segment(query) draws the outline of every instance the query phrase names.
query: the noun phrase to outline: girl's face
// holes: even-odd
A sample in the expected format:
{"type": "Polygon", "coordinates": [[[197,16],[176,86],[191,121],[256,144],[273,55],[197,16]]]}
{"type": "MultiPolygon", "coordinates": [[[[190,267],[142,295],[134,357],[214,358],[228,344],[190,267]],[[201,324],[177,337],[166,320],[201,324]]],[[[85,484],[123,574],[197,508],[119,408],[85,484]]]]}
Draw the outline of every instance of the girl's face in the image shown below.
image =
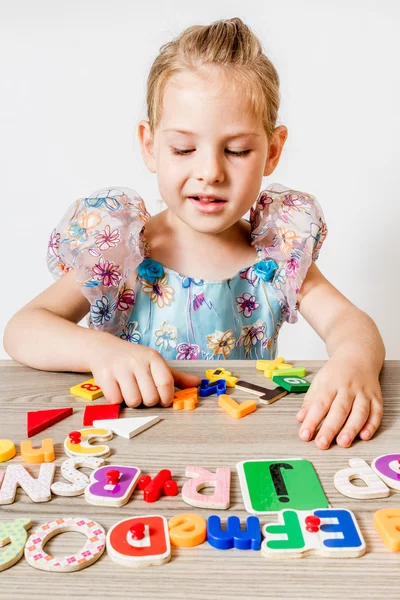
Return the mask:
{"type": "Polygon", "coordinates": [[[139,136],[142,146],[143,157],[149,169],[157,174],[160,193],[171,212],[192,229],[203,233],[218,233],[231,227],[245,214],[254,203],[259,193],[263,175],[267,175],[274,169],[286,138],[286,133],[273,166],[268,163],[269,145],[267,136],[263,127],[248,110],[240,94],[235,92],[220,70],[209,68],[206,82],[192,72],[186,71],[175,75],[169,80],[164,92],[161,121],[152,141],[146,120],[139,125],[139,136]],[[204,195],[210,195],[220,201],[205,200],[204,195]]]}

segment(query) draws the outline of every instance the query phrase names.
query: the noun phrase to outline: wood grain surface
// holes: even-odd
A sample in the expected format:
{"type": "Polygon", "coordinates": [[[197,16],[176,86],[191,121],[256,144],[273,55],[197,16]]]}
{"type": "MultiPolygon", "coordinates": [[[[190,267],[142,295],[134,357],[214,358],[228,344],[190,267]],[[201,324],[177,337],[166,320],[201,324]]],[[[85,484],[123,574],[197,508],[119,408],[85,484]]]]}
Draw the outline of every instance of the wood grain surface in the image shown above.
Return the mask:
{"type": "MultiPolygon", "coordinates": [[[[170,468],[180,488],[186,480],[184,473],[186,465],[199,465],[213,471],[218,467],[230,467],[232,475],[231,508],[225,511],[209,511],[188,506],[180,497],[164,497],[155,504],[146,504],[137,489],[126,506],[114,509],[89,505],[82,496],[70,497],[53,496],[49,503],[33,503],[19,488],[15,503],[0,507],[0,520],[29,516],[35,526],[60,516],[86,516],[98,521],[107,530],[116,522],[130,516],[160,514],[168,518],[183,512],[193,512],[206,517],[214,512],[224,520],[231,515],[246,518],[235,465],[246,459],[303,457],[313,462],[332,507],[348,508],[354,512],[367,545],[367,552],[362,558],[341,560],[309,556],[299,559],[267,560],[260,552],[231,550],[219,551],[205,543],[195,548],[173,548],[171,562],[159,567],[131,569],[115,564],[106,553],[93,565],[77,573],[62,574],[39,571],[29,566],[24,559],[13,567],[0,573],[0,599],[7,600],[55,598],[61,600],[82,598],[204,599],[280,598],[287,599],[398,599],[400,595],[398,584],[400,556],[386,548],[373,527],[373,514],[379,508],[400,507],[400,493],[391,491],[390,497],[376,500],[356,500],[344,497],[334,488],[333,478],[336,471],[348,466],[348,459],[362,456],[368,463],[381,454],[400,451],[400,361],[387,361],[381,375],[384,404],[384,417],[379,431],[370,442],[357,441],[350,450],[334,446],[327,451],[318,450],[313,442],[305,443],[299,440],[296,414],[305,395],[289,395],[269,406],[257,405],[257,411],[239,420],[233,419],[218,407],[216,396],[201,399],[196,410],[187,412],[156,408],[122,409],[120,417],[160,414],[159,423],[130,440],[115,436],[110,443],[112,454],[105,462],[137,466],[145,473],[153,475],[163,468],[170,468]]],[[[45,437],[52,437],[55,444],[57,466],[64,461],[63,442],[70,431],[81,428],[85,403],[69,395],[69,387],[90,378],[85,374],[44,372],[24,367],[13,361],[0,361],[0,438],[12,439],[17,447],[17,456],[10,463],[21,463],[19,451],[20,442],[26,438],[26,411],[73,406],[73,415],[31,439],[39,443],[45,437]]],[[[84,537],[77,533],[62,533],[46,545],[46,552],[61,555],[78,550],[84,544],[84,537]]],[[[224,366],[241,379],[274,387],[255,367],[255,361],[227,361],[224,366]]],[[[169,365],[203,377],[210,361],[170,361],[169,365]]],[[[306,366],[310,381],[324,363],[320,361],[297,361],[297,365],[306,366]]],[[[257,398],[236,389],[231,395],[238,400],[257,398]]],[[[38,465],[28,465],[29,472],[37,475],[38,465]]],[[[261,517],[261,523],[276,521],[273,517],[261,517]]],[[[57,467],[55,481],[63,479],[57,467]]],[[[95,403],[104,403],[103,397],[95,403]]]]}

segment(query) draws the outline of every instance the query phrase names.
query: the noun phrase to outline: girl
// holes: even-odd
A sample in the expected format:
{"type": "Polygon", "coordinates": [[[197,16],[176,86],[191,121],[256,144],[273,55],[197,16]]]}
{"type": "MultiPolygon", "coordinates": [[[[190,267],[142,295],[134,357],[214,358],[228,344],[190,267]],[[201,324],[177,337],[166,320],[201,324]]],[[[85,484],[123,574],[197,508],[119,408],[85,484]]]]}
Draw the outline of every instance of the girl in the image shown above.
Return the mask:
{"type": "Polygon", "coordinates": [[[330,359],[315,377],[298,416],[301,440],[311,440],[316,432],[316,445],[326,450],[336,435],[339,446],[348,447],[358,433],[363,441],[371,438],[382,421],[382,399],[378,378],[386,352],[375,323],[329,283],[314,264],[327,232],[322,211],[315,197],[274,183],[260,192],[263,177],[274,173],[288,134],[286,126],[276,126],[279,103],[279,77],[274,67],[263,52],[259,41],[239,17],[205,26],[191,26],[177,39],[163,46],[149,73],[147,93],[148,119],[139,122],[138,133],[143,158],[149,170],[157,174],[159,189],[167,209],[151,218],[140,195],[128,188],[105,188],[73,203],[50,236],[47,265],[58,280],[19,311],[8,323],[4,338],[5,350],[16,360],[41,370],[91,372],[110,402],[125,402],[130,406],[162,404],[167,407],[173,399],[174,382],[180,387],[199,385],[199,379],[167,367],[165,359],[251,359],[276,357],[278,333],[283,322],[296,323],[299,311],[326,343],[330,359]],[[87,314],[89,329],[76,325],[87,314]],[[250,208],[250,222],[242,219],[250,208]]]}

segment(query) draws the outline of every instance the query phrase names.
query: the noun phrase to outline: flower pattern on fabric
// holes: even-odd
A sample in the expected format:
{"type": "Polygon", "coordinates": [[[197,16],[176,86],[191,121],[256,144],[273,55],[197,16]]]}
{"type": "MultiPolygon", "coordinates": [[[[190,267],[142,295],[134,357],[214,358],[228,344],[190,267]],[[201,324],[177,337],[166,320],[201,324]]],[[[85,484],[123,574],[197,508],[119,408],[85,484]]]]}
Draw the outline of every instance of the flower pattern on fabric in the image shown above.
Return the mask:
{"type": "Polygon", "coordinates": [[[255,346],[258,342],[262,342],[264,338],[266,327],[265,323],[260,319],[252,325],[246,326],[242,328],[242,331],[237,343],[244,346],[247,355],[250,357],[251,351],[252,346],[255,346]]]}
{"type": "Polygon", "coordinates": [[[82,243],[87,241],[91,232],[101,221],[101,217],[95,212],[88,213],[90,214],[82,213],[80,214],[76,221],[71,222],[68,230],[71,240],[70,244],[72,248],[76,248],[82,243]]]}
{"type": "Polygon", "coordinates": [[[155,332],[156,340],[156,346],[163,345],[165,351],[169,347],[174,348],[176,347],[177,333],[177,328],[174,326],[168,325],[168,323],[164,322],[161,328],[155,332]]]}
{"type": "Polygon", "coordinates": [[[139,343],[142,336],[141,335],[139,331],[137,331],[138,324],[137,321],[131,321],[127,323],[119,337],[124,340],[134,343],[139,343]]]}
{"type": "Polygon", "coordinates": [[[192,345],[185,343],[180,343],[177,347],[177,351],[176,360],[194,360],[198,359],[200,352],[200,347],[197,345],[192,345]]]}
{"type": "Polygon", "coordinates": [[[235,343],[235,339],[232,334],[233,332],[230,328],[230,330],[224,332],[220,331],[216,331],[212,334],[206,336],[209,342],[208,346],[213,352],[213,356],[218,356],[222,355],[225,360],[229,355],[234,347],[235,343]]]}
{"type": "Polygon", "coordinates": [[[51,234],[50,239],[48,245],[48,249],[52,254],[58,258],[59,258],[60,235],[56,230],[57,229],[54,229],[51,234]]]}
{"type": "Polygon", "coordinates": [[[240,276],[241,278],[246,280],[248,283],[254,287],[258,286],[260,282],[260,279],[256,272],[255,267],[255,265],[252,266],[240,272],[240,276]]]}
{"type": "Polygon", "coordinates": [[[154,283],[141,279],[140,280],[142,286],[142,290],[145,294],[149,294],[151,301],[155,303],[159,307],[168,306],[171,302],[173,298],[174,293],[174,289],[171,287],[166,285],[168,281],[168,275],[166,272],[161,279],[155,281],[154,283]]]}
{"type": "Polygon", "coordinates": [[[117,286],[122,277],[122,276],[119,270],[119,265],[114,265],[111,261],[105,260],[101,257],[99,263],[94,265],[93,270],[94,278],[102,283],[105,287],[117,286]]]}
{"type": "Polygon", "coordinates": [[[135,304],[136,294],[134,290],[124,287],[119,291],[118,298],[116,304],[116,309],[121,311],[125,311],[129,310],[129,308],[135,304]]]}
{"type": "Polygon", "coordinates": [[[151,248],[145,237],[145,226],[150,217],[143,200],[135,191],[128,188],[104,188],[71,204],[58,225],[51,232],[47,250],[48,267],[55,278],[75,269],[77,283],[90,305],[87,321],[89,327],[114,334],[123,340],[155,348],[165,359],[192,360],[203,359],[210,360],[276,358],[279,331],[285,320],[293,324],[297,319],[297,297],[311,262],[317,259],[327,233],[322,211],[315,197],[277,184],[273,184],[261,191],[250,213],[250,242],[257,250],[257,261],[228,279],[211,281],[176,272],[151,258],[151,248]]]}
{"type": "Polygon", "coordinates": [[[112,316],[112,304],[107,296],[103,295],[101,299],[97,299],[93,305],[91,305],[91,316],[93,323],[102,325],[106,322],[110,320],[112,316]]]}
{"type": "Polygon", "coordinates": [[[302,193],[278,184],[273,184],[261,192],[255,206],[250,210],[250,216],[252,243],[256,248],[259,259],[268,258],[275,260],[278,266],[272,284],[277,290],[282,307],[282,313],[288,322],[293,323],[298,320],[297,307],[297,297],[311,262],[317,260],[321,246],[327,235],[327,230],[322,210],[315,197],[310,194],[302,193]]]}
{"type": "Polygon", "coordinates": [[[104,251],[110,248],[115,247],[121,242],[119,228],[116,229],[111,232],[110,225],[106,225],[105,229],[94,235],[94,239],[95,243],[98,247],[100,251],[104,251]]]}
{"type": "Polygon", "coordinates": [[[236,300],[238,307],[238,311],[243,313],[243,315],[247,318],[251,317],[253,312],[260,306],[260,303],[256,301],[256,297],[249,292],[245,292],[240,296],[236,298],[236,300]]]}

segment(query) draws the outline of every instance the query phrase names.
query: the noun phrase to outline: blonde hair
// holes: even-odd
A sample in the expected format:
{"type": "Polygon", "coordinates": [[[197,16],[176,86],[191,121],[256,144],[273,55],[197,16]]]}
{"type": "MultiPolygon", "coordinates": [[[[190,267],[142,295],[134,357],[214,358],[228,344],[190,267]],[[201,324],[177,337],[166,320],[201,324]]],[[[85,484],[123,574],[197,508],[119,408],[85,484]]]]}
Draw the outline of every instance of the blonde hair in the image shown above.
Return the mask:
{"type": "Polygon", "coordinates": [[[201,76],[200,69],[206,66],[214,65],[224,70],[229,77],[229,81],[240,88],[256,118],[262,120],[263,126],[269,139],[276,126],[277,116],[280,102],[279,91],[279,75],[271,62],[264,54],[260,41],[240,18],[216,21],[206,26],[196,25],[188,28],[177,38],[163,45],[150,70],[147,80],[147,111],[151,134],[153,135],[161,120],[163,94],[168,81],[174,74],[186,70],[194,71],[201,76]]]}

